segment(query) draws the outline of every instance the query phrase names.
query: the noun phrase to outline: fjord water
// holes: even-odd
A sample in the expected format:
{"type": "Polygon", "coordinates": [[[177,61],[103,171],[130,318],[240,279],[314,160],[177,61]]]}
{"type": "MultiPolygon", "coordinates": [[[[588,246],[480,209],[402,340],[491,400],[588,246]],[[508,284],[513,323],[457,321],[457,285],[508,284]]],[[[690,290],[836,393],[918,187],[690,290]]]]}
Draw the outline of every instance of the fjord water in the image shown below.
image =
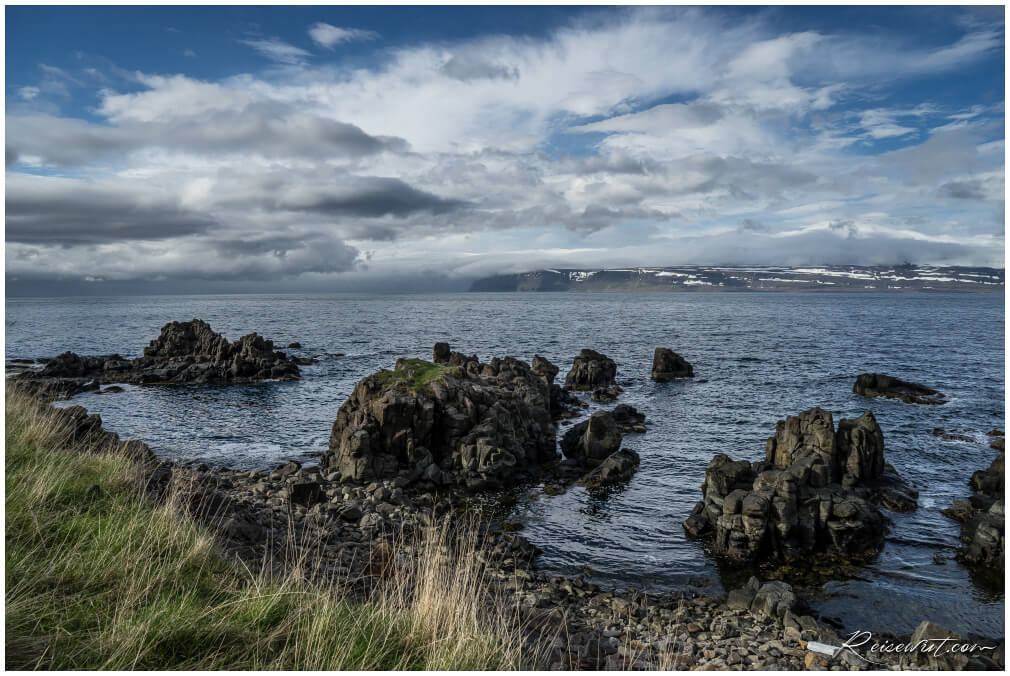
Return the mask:
{"type": "Polygon", "coordinates": [[[201,318],[232,340],[254,330],[282,346],[298,340],[298,356],[323,355],[319,362],[302,368],[302,380],[226,387],[127,387],[123,394],[81,395],[73,401],[101,414],[110,430],[147,441],[159,455],[237,468],[267,469],[292,458],[311,464],[324,449],[338,409],[358,380],[404,356],[430,358],[433,343],[447,339],[454,349],[486,359],[507,354],[527,360],[540,353],[561,367],[561,380],[579,349],[591,346],[616,360],[623,401],[647,414],[647,434],[626,436],[624,445],[641,453],[641,469],[627,485],[601,496],[573,486],[565,495],[532,497],[523,490],[512,514],[525,523],[524,535],[544,549],[540,567],[570,574],[588,573],[598,583],[660,591],[691,585],[718,592],[721,571],[701,543],[686,538],[681,523],[698,499],[706,466],[715,452],[746,460],[761,459],[777,420],[817,405],[833,412],[836,421],[872,409],[885,434],[886,459],[921,490],[917,512],[889,515],[894,522],[882,554],[852,579],[828,583],[815,595],[815,609],[855,630],[906,632],[926,618],[958,631],[1003,636],[1004,593],[973,581],[967,569],[953,559],[959,526],[939,513],[955,499],[969,496],[968,477],[996,457],[983,433],[1004,427],[1004,315],[1002,294],[683,293],[653,294],[505,294],[413,296],[323,295],[269,295],[6,299],[6,358],[51,357],[63,351],[136,357],[167,321],[201,318]],[[860,397],[850,391],[856,374],[875,370],[932,386],[952,396],[945,406],[923,406],[860,397]],[[693,363],[697,377],[659,385],[648,379],[654,347],[667,345],[693,363]],[[937,427],[974,437],[974,442],[940,440],[929,432],[937,427]]]}

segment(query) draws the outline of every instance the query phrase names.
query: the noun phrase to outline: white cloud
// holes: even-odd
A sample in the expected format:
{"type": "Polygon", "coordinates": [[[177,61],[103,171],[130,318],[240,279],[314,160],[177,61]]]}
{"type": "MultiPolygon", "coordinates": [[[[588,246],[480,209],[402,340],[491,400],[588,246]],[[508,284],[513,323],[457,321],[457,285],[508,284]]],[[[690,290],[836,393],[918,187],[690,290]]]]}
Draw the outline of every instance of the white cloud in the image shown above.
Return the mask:
{"type": "Polygon", "coordinates": [[[332,49],[337,45],[343,43],[378,39],[380,35],[376,32],[362,29],[338,27],[322,22],[318,22],[311,25],[308,30],[308,34],[313,41],[324,48],[332,49]]]}
{"type": "Polygon", "coordinates": [[[238,42],[251,47],[265,57],[278,63],[290,65],[298,65],[303,63],[312,55],[307,51],[276,38],[259,38],[257,39],[243,39],[238,42]]]}
{"type": "MultiPolygon", "coordinates": [[[[779,33],[759,15],[732,23],[708,9],[652,8],[608,12],[605,20],[578,20],[541,39],[501,36],[382,49],[365,67],[312,66],[307,51],[274,38],[242,40],[278,64],[299,66],[202,81],[187,76],[136,74],[130,92],[100,91],[96,123],[40,111],[8,111],[8,178],[24,165],[72,166],[81,183],[8,181],[8,204],[20,205],[18,228],[8,227],[8,268],[24,276],[47,271],[124,280],[133,275],[223,277],[345,274],[363,250],[371,257],[354,275],[407,275],[432,268],[459,275],[535,266],[652,265],[686,262],[826,262],[869,262],[904,256],[915,260],[991,262],[1003,254],[985,250],[1002,230],[1003,174],[1002,107],[967,101],[958,111],[924,100],[892,105],[880,83],[929,70],[967,67],[992,47],[982,30],[932,50],[889,42],[875,60],[866,36],[821,32],[779,33]],[[40,207],[56,220],[33,236],[40,207]],[[144,239],[160,230],[169,238],[156,246],[144,239]],[[899,150],[875,156],[880,139],[899,150]],[[132,208],[144,223],[128,223],[132,208]],[[853,58],[839,63],[832,50],[853,58]]],[[[348,40],[345,28],[314,23],[309,37],[328,49],[348,40]]],[[[68,77],[47,72],[49,79],[72,85],[68,77]]]]}
{"type": "Polygon", "coordinates": [[[40,91],[38,87],[31,86],[27,86],[19,89],[18,94],[22,99],[26,101],[30,101],[34,99],[39,95],[40,91]]]}

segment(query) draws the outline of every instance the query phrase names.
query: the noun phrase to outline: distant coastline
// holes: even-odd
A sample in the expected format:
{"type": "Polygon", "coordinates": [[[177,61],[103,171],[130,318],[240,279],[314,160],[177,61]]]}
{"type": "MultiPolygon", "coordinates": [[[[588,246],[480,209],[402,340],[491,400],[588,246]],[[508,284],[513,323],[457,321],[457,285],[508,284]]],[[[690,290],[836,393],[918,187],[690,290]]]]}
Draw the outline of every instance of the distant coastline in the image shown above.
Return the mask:
{"type": "Polygon", "coordinates": [[[470,287],[470,292],[574,292],[581,291],[604,292],[743,292],[747,291],[768,292],[796,291],[923,292],[949,291],[1003,293],[1005,283],[1005,269],[999,268],[977,267],[900,265],[896,266],[699,266],[643,267],[611,269],[543,269],[529,272],[491,276],[475,280],[470,287]]]}

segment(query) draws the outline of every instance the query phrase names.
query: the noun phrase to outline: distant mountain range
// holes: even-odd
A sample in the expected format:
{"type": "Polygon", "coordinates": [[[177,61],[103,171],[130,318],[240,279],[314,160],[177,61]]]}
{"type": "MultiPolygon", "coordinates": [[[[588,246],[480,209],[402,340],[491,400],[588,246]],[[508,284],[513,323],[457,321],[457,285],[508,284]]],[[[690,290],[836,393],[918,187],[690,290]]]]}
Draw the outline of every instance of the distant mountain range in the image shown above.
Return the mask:
{"type": "Polygon", "coordinates": [[[469,290],[475,292],[504,292],[527,291],[556,292],[579,291],[891,291],[963,291],[1002,292],[1004,288],[1005,269],[979,267],[900,265],[896,266],[807,266],[800,267],[762,266],[723,267],[689,266],[607,269],[546,269],[523,273],[492,276],[474,281],[469,290]]]}

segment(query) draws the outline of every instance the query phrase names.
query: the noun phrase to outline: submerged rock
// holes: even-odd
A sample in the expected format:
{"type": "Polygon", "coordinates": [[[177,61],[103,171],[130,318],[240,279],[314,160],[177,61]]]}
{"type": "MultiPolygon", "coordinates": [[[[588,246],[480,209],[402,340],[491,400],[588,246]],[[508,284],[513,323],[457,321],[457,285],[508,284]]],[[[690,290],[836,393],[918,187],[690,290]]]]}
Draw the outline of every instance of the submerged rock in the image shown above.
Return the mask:
{"type": "Polygon", "coordinates": [[[421,480],[436,484],[463,486],[474,489],[506,485],[543,462],[556,460],[556,429],[550,414],[550,386],[526,363],[508,356],[482,365],[476,358],[449,351],[447,344],[439,344],[435,349],[437,364],[417,359],[399,359],[393,371],[380,371],[361,380],[340,409],[332,429],[328,451],[321,460],[323,468],[337,471],[346,479],[359,482],[398,476],[407,484],[421,480]]]}
{"type": "Polygon", "coordinates": [[[231,343],[202,320],[194,319],[187,322],[171,322],[163,327],[159,336],[144,349],[142,358],[127,359],[117,354],[101,356],[80,356],[71,352],[66,352],[48,361],[40,371],[20,374],[17,378],[37,382],[36,389],[71,394],[96,388],[102,383],[209,383],[222,384],[270,379],[291,380],[301,376],[297,364],[282,352],[274,351],[272,342],[252,333],[231,343]]]}
{"type": "Polygon", "coordinates": [[[618,385],[613,385],[615,386],[604,388],[597,388],[592,391],[591,400],[601,403],[610,403],[616,400],[623,389],[618,385]]]}
{"type": "Polygon", "coordinates": [[[975,439],[967,435],[948,431],[942,428],[934,428],[930,431],[932,435],[948,441],[955,441],[974,442],[975,439]]]}
{"type": "Polygon", "coordinates": [[[608,388],[616,385],[615,380],[617,367],[615,362],[603,354],[590,349],[583,349],[574,359],[572,368],[565,379],[564,388],[569,390],[584,391],[591,391],[600,388],[608,388]]]}
{"type": "Polygon", "coordinates": [[[623,433],[643,433],[647,431],[644,424],[646,416],[633,407],[627,404],[620,404],[614,408],[611,414],[623,433]]]}
{"type": "Polygon", "coordinates": [[[689,535],[713,534],[713,551],[731,560],[740,562],[764,560],[788,562],[810,553],[824,553],[845,558],[864,558],[876,552],[883,543],[886,521],[878,506],[896,510],[915,509],[917,493],[885,463],[883,435],[871,412],[867,411],[857,419],[842,419],[836,431],[829,411],[815,408],[777,423],[775,436],[767,441],[765,462],[734,461],[719,453],[710,462],[702,489],[704,497],[683,524],[689,535]]]}
{"type": "Polygon", "coordinates": [[[908,382],[888,375],[873,373],[866,373],[858,376],[852,392],[868,397],[880,397],[897,399],[909,403],[937,405],[946,403],[946,395],[928,387],[915,383],[908,382]]]}
{"type": "Polygon", "coordinates": [[[693,366],[680,355],[667,348],[657,346],[655,350],[651,375],[652,379],[658,382],[663,382],[680,377],[694,377],[693,366]]]}

